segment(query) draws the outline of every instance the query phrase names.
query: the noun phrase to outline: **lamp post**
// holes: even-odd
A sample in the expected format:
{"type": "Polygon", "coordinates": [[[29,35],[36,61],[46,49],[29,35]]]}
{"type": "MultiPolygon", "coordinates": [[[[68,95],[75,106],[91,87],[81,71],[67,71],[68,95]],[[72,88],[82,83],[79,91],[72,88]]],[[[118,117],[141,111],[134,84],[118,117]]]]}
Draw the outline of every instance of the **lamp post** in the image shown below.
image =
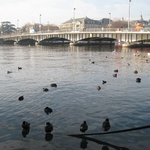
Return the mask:
{"type": "Polygon", "coordinates": [[[130,4],[131,0],[129,0],[129,8],[128,12],[129,10],[128,15],[128,32],[130,28],[130,4]]]}
{"type": "Polygon", "coordinates": [[[39,29],[41,33],[41,15],[42,17],[41,13],[40,15],[39,22],[40,20],[39,29]]]}
{"type": "Polygon", "coordinates": [[[17,20],[17,31],[19,27],[19,20],[17,20]]]}
{"type": "Polygon", "coordinates": [[[73,31],[75,31],[75,12],[76,8],[74,8],[73,13],[73,31]]]}
{"type": "Polygon", "coordinates": [[[17,34],[19,31],[19,20],[17,20],[17,34]]]}
{"type": "Polygon", "coordinates": [[[48,26],[48,33],[49,31],[49,21],[47,22],[48,26]]]}
{"type": "Polygon", "coordinates": [[[111,24],[110,26],[111,18],[111,13],[109,13],[109,30],[110,32],[110,28],[111,24]]]}

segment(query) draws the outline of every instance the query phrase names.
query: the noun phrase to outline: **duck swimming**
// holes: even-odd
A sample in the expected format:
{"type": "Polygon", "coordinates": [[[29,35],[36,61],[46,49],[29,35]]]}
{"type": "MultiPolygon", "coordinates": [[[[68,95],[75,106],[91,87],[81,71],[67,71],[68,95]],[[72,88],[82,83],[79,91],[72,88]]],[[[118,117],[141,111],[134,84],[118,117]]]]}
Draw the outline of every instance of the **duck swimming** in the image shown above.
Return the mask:
{"type": "Polygon", "coordinates": [[[51,108],[47,107],[44,109],[44,111],[47,115],[48,114],[52,113],[53,110],[51,108]]]}
{"type": "Polygon", "coordinates": [[[85,131],[89,130],[88,129],[88,126],[85,120],[80,126],[80,131],[83,132],[84,132],[85,135],[85,131]]]}
{"type": "Polygon", "coordinates": [[[7,75],[8,74],[12,73],[12,71],[7,71],[7,75]]]}
{"type": "Polygon", "coordinates": [[[53,130],[53,125],[49,122],[47,122],[45,128],[45,132],[47,133],[51,133],[53,130]]]}
{"type": "Polygon", "coordinates": [[[56,83],[52,83],[51,86],[52,87],[57,87],[57,84],[56,83]]]}
{"type": "Polygon", "coordinates": [[[104,131],[108,131],[110,128],[110,123],[108,118],[103,122],[102,127],[103,132],[104,131]]]}
{"type": "Polygon", "coordinates": [[[140,83],[141,82],[141,78],[138,78],[137,77],[136,82],[140,83]]]}
{"type": "Polygon", "coordinates": [[[24,100],[24,96],[21,96],[17,99],[20,101],[24,100]]]}
{"type": "Polygon", "coordinates": [[[101,90],[101,87],[99,86],[98,85],[97,90],[101,90]]]}
{"type": "Polygon", "coordinates": [[[115,69],[114,72],[118,72],[118,69],[115,69]]]}
{"type": "Polygon", "coordinates": [[[103,84],[107,83],[108,82],[103,80],[102,83],[103,84]]]}
{"type": "Polygon", "coordinates": [[[136,74],[138,74],[138,71],[136,70],[133,72],[136,74]]]}
{"type": "Polygon", "coordinates": [[[25,130],[29,130],[30,128],[30,123],[29,123],[25,121],[23,121],[22,124],[22,128],[25,130]]]}
{"type": "Polygon", "coordinates": [[[45,92],[49,91],[49,89],[47,88],[43,88],[44,93],[45,92]]]}
{"type": "Polygon", "coordinates": [[[113,77],[117,77],[117,74],[113,74],[113,77]]]}

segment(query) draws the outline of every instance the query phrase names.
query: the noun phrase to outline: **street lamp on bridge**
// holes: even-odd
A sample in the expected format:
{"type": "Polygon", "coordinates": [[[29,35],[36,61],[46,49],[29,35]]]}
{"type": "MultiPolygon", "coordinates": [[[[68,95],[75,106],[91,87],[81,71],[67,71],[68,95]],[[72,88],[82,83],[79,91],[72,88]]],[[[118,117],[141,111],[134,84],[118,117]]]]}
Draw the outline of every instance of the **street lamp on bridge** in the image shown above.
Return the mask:
{"type": "Polygon", "coordinates": [[[17,20],[17,27],[16,28],[18,34],[19,32],[19,20],[17,20]]]}
{"type": "Polygon", "coordinates": [[[129,0],[129,6],[128,19],[128,32],[130,28],[130,4],[131,0],[129,0]]]}
{"type": "Polygon", "coordinates": [[[75,12],[76,8],[74,8],[73,13],[73,31],[77,30],[75,28],[75,12]]]}
{"type": "Polygon", "coordinates": [[[17,31],[19,27],[19,20],[17,20],[17,31]]]}
{"type": "Polygon", "coordinates": [[[41,25],[42,27],[41,22],[41,15],[42,17],[41,13],[40,15],[39,22],[40,20],[39,29],[41,33],[41,25]]]}
{"type": "Polygon", "coordinates": [[[47,23],[48,28],[47,30],[49,33],[50,28],[49,21],[47,23]]]}
{"type": "Polygon", "coordinates": [[[109,13],[109,29],[110,31],[111,21],[111,13],[109,13]]]}

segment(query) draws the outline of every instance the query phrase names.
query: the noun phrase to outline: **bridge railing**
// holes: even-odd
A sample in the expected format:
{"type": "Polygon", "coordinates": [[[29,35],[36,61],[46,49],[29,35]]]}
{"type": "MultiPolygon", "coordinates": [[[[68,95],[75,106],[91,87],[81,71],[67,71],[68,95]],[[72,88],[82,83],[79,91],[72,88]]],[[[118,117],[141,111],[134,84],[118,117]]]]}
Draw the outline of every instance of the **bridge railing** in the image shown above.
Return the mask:
{"type": "Polygon", "coordinates": [[[86,28],[88,29],[78,30],[74,30],[76,31],[70,30],[66,29],[68,30],[63,30],[51,31],[54,32],[120,32],[118,31],[123,32],[150,32],[150,28],[144,28],[140,29],[130,28],[131,29],[125,28],[86,28]]]}
{"type": "Polygon", "coordinates": [[[124,33],[131,32],[150,32],[150,28],[143,28],[139,30],[135,30],[135,28],[129,28],[131,29],[125,28],[91,28],[87,29],[81,30],[76,30],[74,31],[70,29],[69,31],[69,29],[65,30],[59,30],[61,29],[57,30],[41,31],[33,33],[27,32],[20,33],[16,33],[5,35],[0,35],[0,38],[4,38],[16,36],[31,35],[38,34],[41,35],[39,34],[44,34],[59,33],[78,33],[82,32],[80,33],[86,32],[84,33],[89,32],[100,32],[104,33],[105,32],[109,33],[110,31],[110,33],[113,32],[126,32],[124,33]]]}

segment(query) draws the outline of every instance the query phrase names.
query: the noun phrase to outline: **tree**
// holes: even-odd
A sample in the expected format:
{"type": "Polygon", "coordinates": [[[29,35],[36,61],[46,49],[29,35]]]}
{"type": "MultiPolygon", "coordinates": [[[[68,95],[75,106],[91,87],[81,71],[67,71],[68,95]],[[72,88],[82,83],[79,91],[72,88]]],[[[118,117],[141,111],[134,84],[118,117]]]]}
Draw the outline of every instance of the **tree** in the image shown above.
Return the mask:
{"type": "Polygon", "coordinates": [[[21,33],[29,33],[31,28],[32,28],[32,24],[28,23],[26,24],[20,29],[21,31],[21,33]]]}
{"type": "Polygon", "coordinates": [[[16,29],[14,24],[10,24],[12,23],[8,21],[5,21],[1,23],[1,25],[0,29],[1,35],[4,35],[11,34],[17,31],[17,29],[16,29]]]}

